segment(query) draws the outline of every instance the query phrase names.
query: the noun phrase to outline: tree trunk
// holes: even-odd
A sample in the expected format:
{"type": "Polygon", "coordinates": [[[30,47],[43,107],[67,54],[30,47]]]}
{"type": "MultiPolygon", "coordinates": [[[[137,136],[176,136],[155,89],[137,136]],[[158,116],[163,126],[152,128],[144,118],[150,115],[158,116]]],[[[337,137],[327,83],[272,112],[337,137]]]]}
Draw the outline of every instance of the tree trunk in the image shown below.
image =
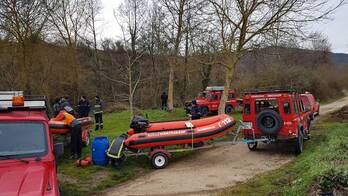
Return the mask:
{"type": "Polygon", "coordinates": [[[22,67],[21,71],[22,77],[20,80],[22,84],[21,85],[21,89],[26,91],[27,94],[31,94],[31,88],[30,81],[29,77],[30,69],[27,64],[28,64],[27,59],[27,43],[24,43],[25,41],[22,44],[21,42],[21,46],[20,50],[22,51],[22,59],[21,57],[22,63],[22,67]]]}
{"type": "Polygon", "coordinates": [[[218,114],[224,114],[225,112],[225,108],[228,97],[228,93],[230,88],[230,86],[233,76],[234,69],[236,65],[237,61],[237,59],[235,55],[233,54],[229,54],[225,55],[225,74],[224,85],[224,89],[223,93],[221,97],[218,114]]]}
{"type": "Polygon", "coordinates": [[[71,93],[72,97],[71,99],[72,103],[76,103],[77,102],[79,98],[78,98],[80,94],[79,81],[79,67],[78,52],[76,46],[72,46],[74,45],[70,46],[70,54],[72,62],[72,82],[71,86],[73,90],[71,93]]]}
{"type": "MultiPolygon", "coordinates": [[[[157,102],[158,98],[157,93],[158,95],[158,80],[151,80],[150,87],[151,85],[151,89],[152,89],[155,96],[152,97],[152,107],[157,107],[157,102]]],[[[152,78],[157,78],[156,65],[155,57],[154,54],[153,49],[149,50],[150,52],[151,59],[152,65],[151,63],[152,67],[152,78]]]]}
{"type": "Polygon", "coordinates": [[[201,84],[202,82],[202,90],[205,90],[208,85],[209,85],[210,81],[210,77],[212,69],[212,65],[210,64],[208,65],[203,65],[202,70],[202,77],[203,75],[202,79],[201,84]]]}
{"type": "Polygon", "coordinates": [[[134,115],[133,99],[133,95],[130,95],[129,100],[129,105],[130,115],[130,119],[131,121],[134,115]]]}
{"type": "Polygon", "coordinates": [[[169,63],[169,73],[168,90],[168,110],[171,111],[173,110],[174,106],[174,75],[175,58],[176,57],[171,57],[169,63]]]}
{"type": "Polygon", "coordinates": [[[129,85],[128,83],[129,87],[129,102],[130,118],[132,119],[134,115],[133,100],[133,86],[132,79],[133,81],[132,74],[132,67],[133,67],[131,63],[129,62],[130,64],[128,66],[128,79],[129,85]]]}

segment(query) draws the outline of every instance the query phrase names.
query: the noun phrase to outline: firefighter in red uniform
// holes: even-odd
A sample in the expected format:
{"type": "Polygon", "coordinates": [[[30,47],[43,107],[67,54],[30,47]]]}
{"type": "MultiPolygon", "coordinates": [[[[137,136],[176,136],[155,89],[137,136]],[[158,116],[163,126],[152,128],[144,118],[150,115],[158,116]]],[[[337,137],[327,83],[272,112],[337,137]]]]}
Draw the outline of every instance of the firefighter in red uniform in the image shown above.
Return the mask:
{"type": "Polygon", "coordinates": [[[72,112],[73,110],[70,106],[64,105],[63,104],[59,113],[53,120],[58,121],[62,121],[66,123],[70,127],[71,139],[71,158],[79,159],[81,158],[82,144],[82,129],[77,120],[73,115],[68,112],[72,112]]]}

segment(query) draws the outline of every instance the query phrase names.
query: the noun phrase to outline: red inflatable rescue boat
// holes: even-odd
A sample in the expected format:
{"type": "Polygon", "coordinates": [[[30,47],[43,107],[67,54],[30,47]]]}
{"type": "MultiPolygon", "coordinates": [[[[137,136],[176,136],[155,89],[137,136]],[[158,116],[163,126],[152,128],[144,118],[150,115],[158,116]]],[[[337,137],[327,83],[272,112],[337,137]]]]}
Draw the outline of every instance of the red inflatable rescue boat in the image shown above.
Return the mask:
{"type": "MultiPolygon", "coordinates": [[[[84,145],[87,146],[89,145],[90,136],[90,132],[93,128],[93,119],[90,117],[83,117],[85,118],[81,118],[77,119],[82,129],[82,140],[84,145]]],[[[61,121],[57,121],[51,120],[49,121],[50,133],[55,134],[61,135],[70,133],[70,128],[68,125],[61,121]]]]}
{"type": "MultiPolygon", "coordinates": [[[[57,121],[51,120],[49,122],[50,130],[50,132],[54,134],[66,134],[70,132],[70,126],[61,121],[57,121]]],[[[85,118],[81,118],[77,119],[83,131],[84,130],[94,127],[93,126],[93,119],[90,117],[83,117],[85,118]]]]}
{"type": "Polygon", "coordinates": [[[149,148],[161,146],[167,146],[185,144],[197,143],[213,139],[214,138],[222,136],[231,131],[236,122],[233,118],[224,114],[212,117],[197,120],[187,121],[180,121],[162,122],[148,123],[147,120],[139,117],[137,119],[133,119],[131,126],[132,128],[128,133],[129,137],[124,141],[124,145],[129,148],[138,149],[149,148]]]}

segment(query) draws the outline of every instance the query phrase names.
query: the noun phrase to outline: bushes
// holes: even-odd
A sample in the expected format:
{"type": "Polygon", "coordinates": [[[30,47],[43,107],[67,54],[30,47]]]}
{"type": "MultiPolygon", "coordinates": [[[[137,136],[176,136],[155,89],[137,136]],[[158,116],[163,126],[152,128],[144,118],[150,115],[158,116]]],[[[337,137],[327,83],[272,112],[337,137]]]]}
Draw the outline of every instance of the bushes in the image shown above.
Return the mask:
{"type": "Polygon", "coordinates": [[[321,191],[323,193],[332,194],[330,193],[335,193],[335,195],[343,195],[348,193],[348,171],[343,169],[338,169],[334,168],[324,173],[317,178],[318,183],[318,187],[321,191]]]}
{"type": "Polygon", "coordinates": [[[245,57],[246,60],[239,66],[239,77],[235,79],[241,89],[260,87],[291,87],[299,90],[312,92],[317,97],[323,100],[334,98],[342,94],[341,90],[347,87],[345,80],[347,76],[348,70],[346,69],[340,68],[333,64],[327,52],[316,51],[283,47],[276,47],[272,48],[267,48],[253,52],[245,57]]]}
{"type": "MultiPolygon", "coordinates": [[[[61,46],[40,42],[31,43],[26,54],[29,71],[25,71],[21,63],[22,55],[16,43],[0,40],[0,70],[6,70],[0,73],[0,88],[4,90],[23,90],[27,93],[47,95],[51,102],[57,96],[69,96],[75,103],[78,98],[77,94],[93,97],[97,93],[101,95],[104,101],[119,103],[110,110],[117,110],[128,106],[126,96],[128,92],[127,88],[118,82],[111,81],[105,75],[118,80],[123,77],[122,66],[128,61],[124,50],[108,49],[98,52],[103,70],[103,74],[100,79],[97,79],[93,56],[89,48],[81,46],[78,50],[78,79],[71,72],[73,63],[69,50],[61,46]],[[24,74],[28,80],[28,85],[23,78],[24,74]],[[101,83],[98,89],[99,82],[101,83]]],[[[347,87],[345,80],[348,75],[348,71],[331,65],[327,59],[322,60],[317,56],[299,49],[286,49],[270,51],[270,49],[264,48],[243,57],[232,82],[232,88],[237,88],[239,92],[249,88],[262,87],[285,87],[290,86],[310,91],[321,99],[330,99],[340,94],[342,89],[347,87]]],[[[218,64],[214,64],[210,61],[218,62],[220,57],[214,54],[205,54],[197,55],[188,56],[188,61],[186,65],[183,59],[178,59],[179,64],[175,71],[175,104],[180,107],[183,102],[191,99],[207,85],[223,85],[223,75],[224,67],[218,64]]],[[[149,54],[145,54],[140,60],[138,71],[142,73],[142,80],[135,95],[135,106],[141,108],[151,108],[158,107],[160,103],[160,94],[167,90],[168,74],[168,67],[164,56],[156,56],[153,60],[149,54]]]]}

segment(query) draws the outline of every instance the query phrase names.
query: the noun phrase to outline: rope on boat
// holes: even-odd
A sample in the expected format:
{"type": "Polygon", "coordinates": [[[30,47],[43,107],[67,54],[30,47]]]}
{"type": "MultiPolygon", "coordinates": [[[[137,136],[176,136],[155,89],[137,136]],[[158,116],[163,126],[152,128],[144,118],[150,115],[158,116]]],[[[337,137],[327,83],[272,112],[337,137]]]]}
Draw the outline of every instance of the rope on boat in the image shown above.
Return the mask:
{"type": "Polygon", "coordinates": [[[193,142],[194,144],[193,139],[193,128],[192,119],[192,115],[190,118],[190,122],[191,136],[191,147],[193,151],[194,147],[193,142]]]}

